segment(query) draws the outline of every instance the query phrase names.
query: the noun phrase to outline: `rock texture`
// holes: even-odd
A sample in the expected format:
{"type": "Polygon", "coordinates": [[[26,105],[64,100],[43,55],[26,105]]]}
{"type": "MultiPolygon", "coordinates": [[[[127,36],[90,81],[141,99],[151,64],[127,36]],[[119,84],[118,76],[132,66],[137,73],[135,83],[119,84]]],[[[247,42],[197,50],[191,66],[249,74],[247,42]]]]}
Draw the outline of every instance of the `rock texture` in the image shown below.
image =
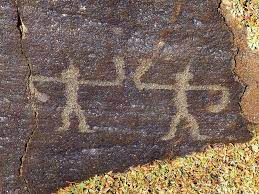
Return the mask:
{"type": "Polygon", "coordinates": [[[19,29],[17,28],[18,22],[17,8],[13,1],[5,0],[1,0],[0,7],[0,193],[4,193],[8,191],[12,193],[19,192],[23,193],[24,184],[24,180],[22,176],[22,162],[30,136],[33,130],[34,121],[30,103],[29,102],[30,95],[27,89],[29,70],[22,53],[21,46],[21,42],[19,29]]]}
{"type": "Polygon", "coordinates": [[[208,143],[246,141],[251,137],[246,127],[247,122],[242,118],[239,106],[239,100],[244,88],[236,81],[232,71],[232,65],[235,54],[232,35],[218,11],[219,0],[210,1],[198,0],[186,1],[182,0],[158,1],[76,1],[20,0],[15,5],[7,2],[1,7],[3,15],[1,32],[5,38],[1,40],[0,66],[1,82],[1,112],[3,118],[0,122],[0,143],[4,159],[1,166],[1,186],[3,191],[14,190],[21,179],[30,193],[47,193],[65,185],[67,181],[75,181],[108,171],[122,171],[133,165],[146,163],[156,159],[177,156],[200,150],[208,143]],[[16,164],[10,166],[9,160],[16,164]],[[11,176],[15,186],[9,180],[11,176]]]}
{"type": "Polygon", "coordinates": [[[259,124],[259,66],[259,53],[258,49],[253,51],[248,47],[247,43],[246,28],[237,21],[229,12],[227,12],[224,4],[222,4],[221,9],[226,19],[227,23],[233,32],[234,34],[234,43],[238,49],[238,53],[235,58],[236,60],[235,70],[234,70],[238,77],[240,81],[246,85],[246,89],[242,97],[241,104],[243,113],[248,120],[253,123],[259,124]]]}

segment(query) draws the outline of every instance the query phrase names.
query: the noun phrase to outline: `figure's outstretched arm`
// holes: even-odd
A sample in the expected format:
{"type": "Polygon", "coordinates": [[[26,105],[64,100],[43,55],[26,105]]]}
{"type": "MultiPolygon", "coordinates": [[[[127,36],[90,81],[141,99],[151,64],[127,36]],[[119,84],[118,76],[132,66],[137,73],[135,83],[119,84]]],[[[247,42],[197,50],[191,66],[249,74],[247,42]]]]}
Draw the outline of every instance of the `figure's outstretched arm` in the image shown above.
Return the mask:
{"type": "Polygon", "coordinates": [[[29,84],[30,94],[39,100],[39,101],[44,102],[48,101],[49,97],[47,94],[39,92],[35,86],[33,81],[30,81],[29,84]]]}
{"type": "Polygon", "coordinates": [[[63,82],[59,79],[54,77],[50,77],[37,75],[32,75],[31,77],[30,75],[30,80],[29,87],[31,94],[40,101],[42,102],[46,102],[49,98],[49,96],[47,94],[39,92],[36,87],[35,88],[34,82],[63,82]]]}
{"type": "Polygon", "coordinates": [[[174,90],[175,88],[175,86],[171,85],[160,84],[152,83],[145,83],[141,81],[142,76],[149,71],[149,69],[153,67],[154,65],[153,60],[151,59],[140,60],[140,64],[137,68],[133,77],[133,82],[134,80],[136,87],[140,90],[144,90],[142,89],[149,90],[174,90]]]}
{"type": "Polygon", "coordinates": [[[229,89],[223,86],[217,85],[205,85],[201,86],[189,86],[189,90],[209,90],[220,91],[222,93],[221,96],[221,102],[218,104],[210,105],[208,108],[210,112],[217,113],[225,109],[229,102],[229,95],[230,97],[229,89]]]}
{"type": "Polygon", "coordinates": [[[121,85],[125,79],[126,78],[125,75],[125,65],[124,58],[122,57],[115,57],[113,60],[114,64],[115,64],[117,76],[116,81],[117,85],[121,85]]]}
{"type": "Polygon", "coordinates": [[[140,65],[136,68],[133,78],[133,82],[134,81],[136,86],[139,90],[143,90],[147,84],[141,82],[141,79],[144,74],[154,65],[152,61],[152,59],[144,59],[140,61],[140,65]]]}

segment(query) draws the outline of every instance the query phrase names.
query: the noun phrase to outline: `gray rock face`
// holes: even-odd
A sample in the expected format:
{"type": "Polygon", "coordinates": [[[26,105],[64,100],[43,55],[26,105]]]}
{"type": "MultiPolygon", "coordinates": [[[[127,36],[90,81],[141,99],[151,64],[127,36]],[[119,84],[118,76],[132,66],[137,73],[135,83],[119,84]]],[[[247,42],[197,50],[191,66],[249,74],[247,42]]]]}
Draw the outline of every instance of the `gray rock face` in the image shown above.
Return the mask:
{"type": "Polygon", "coordinates": [[[29,73],[26,63],[21,51],[21,42],[19,29],[17,27],[17,10],[15,5],[9,1],[1,0],[0,7],[0,193],[4,193],[8,191],[18,191],[22,192],[23,188],[23,177],[21,177],[21,160],[26,147],[27,142],[33,130],[33,118],[31,108],[28,97],[27,80],[29,73]]]}
{"type": "Polygon", "coordinates": [[[166,157],[173,157],[200,150],[208,143],[246,141],[251,137],[246,127],[246,121],[240,116],[239,99],[244,89],[235,79],[231,68],[234,52],[231,33],[217,9],[219,1],[215,0],[210,1],[196,0],[189,1],[179,0],[157,1],[153,0],[137,1],[78,1],[22,0],[15,4],[5,0],[0,8],[1,41],[0,60],[0,148],[1,152],[0,179],[2,192],[25,188],[32,193],[46,193],[66,184],[66,181],[76,181],[85,179],[93,175],[110,171],[122,171],[133,165],[146,163],[156,159],[162,159],[166,157]]]}

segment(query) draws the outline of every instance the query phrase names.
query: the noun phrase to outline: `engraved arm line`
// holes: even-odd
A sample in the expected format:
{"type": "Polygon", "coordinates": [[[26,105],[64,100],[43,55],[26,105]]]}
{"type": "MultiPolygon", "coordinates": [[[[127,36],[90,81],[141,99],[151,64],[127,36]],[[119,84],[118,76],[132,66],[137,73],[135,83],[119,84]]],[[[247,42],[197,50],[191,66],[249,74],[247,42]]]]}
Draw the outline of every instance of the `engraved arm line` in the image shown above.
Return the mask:
{"type": "MultiPolygon", "coordinates": [[[[140,90],[173,90],[178,91],[176,90],[193,91],[205,91],[209,90],[220,91],[222,92],[221,96],[221,100],[220,104],[212,105],[208,106],[209,111],[215,113],[219,112],[225,108],[229,102],[229,98],[230,94],[228,89],[224,86],[218,85],[201,85],[197,86],[193,85],[189,85],[183,86],[178,84],[172,85],[149,83],[142,82],[141,79],[144,74],[148,72],[148,71],[154,64],[151,59],[145,59],[147,60],[142,60],[140,63],[141,65],[137,67],[136,71],[133,77],[136,87],[140,90]]],[[[175,77],[184,75],[182,73],[177,73],[175,77]]],[[[190,69],[185,70],[188,72],[189,70],[190,69]]]]}

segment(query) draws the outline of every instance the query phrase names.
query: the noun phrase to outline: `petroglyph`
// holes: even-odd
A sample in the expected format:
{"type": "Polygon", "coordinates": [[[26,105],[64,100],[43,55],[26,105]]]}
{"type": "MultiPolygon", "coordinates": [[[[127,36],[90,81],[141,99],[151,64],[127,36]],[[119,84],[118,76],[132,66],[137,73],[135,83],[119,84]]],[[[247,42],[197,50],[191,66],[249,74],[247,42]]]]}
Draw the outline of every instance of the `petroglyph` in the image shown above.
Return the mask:
{"type": "Polygon", "coordinates": [[[30,88],[32,93],[36,97],[42,102],[46,102],[49,98],[46,94],[39,92],[34,85],[34,82],[57,82],[65,84],[65,88],[66,104],[62,113],[62,119],[63,125],[57,131],[65,131],[69,130],[70,124],[70,116],[74,113],[77,118],[78,118],[79,122],[78,129],[79,127],[79,132],[84,133],[89,133],[93,132],[88,124],[84,115],[84,112],[78,102],[78,91],[80,85],[101,86],[115,86],[122,85],[125,78],[124,67],[124,62],[123,58],[119,57],[115,57],[113,61],[115,65],[117,77],[114,81],[86,80],[78,80],[80,74],[79,70],[71,60],[68,68],[62,72],[61,78],[55,77],[48,77],[44,76],[36,75],[31,76],[30,88]]]}
{"type": "Polygon", "coordinates": [[[228,104],[229,100],[229,91],[226,87],[218,85],[202,85],[200,86],[190,85],[189,82],[193,77],[193,75],[190,70],[190,65],[187,65],[184,71],[180,73],[175,73],[176,79],[176,85],[167,85],[151,83],[146,83],[140,80],[155,64],[156,58],[163,47],[166,44],[162,41],[157,45],[157,50],[151,59],[142,59],[139,66],[136,71],[133,77],[136,87],[140,90],[171,90],[177,92],[174,100],[176,108],[176,115],[172,119],[170,126],[170,130],[168,134],[161,138],[164,140],[168,140],[174,138],[177,130],[177,126],[178,126],[181,120],[186,120],[190,129],[191,134],[195,139],[202,140],[208,138],[206,135],[201,135],[199,130],[199,126],[194,116],[189,113],[188,108],[188,104],[186,92],[196,90],[207,90],[220,91],[222,96],[220,104],[212,105],[208,106],[208,111],[215,113],[217,113],[225,109],[228,104]]]}

